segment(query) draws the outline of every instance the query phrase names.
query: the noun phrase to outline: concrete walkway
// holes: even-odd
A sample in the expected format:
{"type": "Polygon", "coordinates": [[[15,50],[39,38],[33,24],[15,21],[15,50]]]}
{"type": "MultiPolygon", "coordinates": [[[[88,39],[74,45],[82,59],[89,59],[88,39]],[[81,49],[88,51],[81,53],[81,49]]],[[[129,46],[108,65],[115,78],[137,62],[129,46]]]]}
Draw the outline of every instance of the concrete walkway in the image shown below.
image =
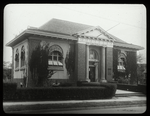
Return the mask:
{"type": "Polygon", "coordinates": [[[134,96],[145,96],[145,95],[139,92],[127,91],[123,90],[119,90],[117,89],[115,96],[117,97],[121,97],[134,96]]]}

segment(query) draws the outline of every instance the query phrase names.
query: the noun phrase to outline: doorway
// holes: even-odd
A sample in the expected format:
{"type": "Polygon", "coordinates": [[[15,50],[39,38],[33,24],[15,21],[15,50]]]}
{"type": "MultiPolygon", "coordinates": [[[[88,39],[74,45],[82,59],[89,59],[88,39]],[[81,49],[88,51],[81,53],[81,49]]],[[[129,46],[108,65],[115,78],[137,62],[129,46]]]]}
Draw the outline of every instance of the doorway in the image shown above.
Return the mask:
{"type": "Polygon", "coordinates": [[[89,67],[89,76],[90,82],[95,82],[95,67],[89,67]]]}

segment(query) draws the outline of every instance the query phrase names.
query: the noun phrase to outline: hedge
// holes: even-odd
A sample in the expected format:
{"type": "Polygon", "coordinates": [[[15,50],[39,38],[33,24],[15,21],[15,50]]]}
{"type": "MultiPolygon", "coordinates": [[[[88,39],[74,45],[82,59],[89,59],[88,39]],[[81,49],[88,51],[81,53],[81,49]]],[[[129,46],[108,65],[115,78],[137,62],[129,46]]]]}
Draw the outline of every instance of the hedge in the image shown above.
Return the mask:
{"type": "Polygon", "coordinates": [[[111,84],[102,84],[98,86],[87,86],[73,87],[55,87],[43,88],[45,87],[39,88],[17,88],[14,93],[15,94],[10,95],[11,91],[10,93],[8,92],[6,93],[3,100],[6,101],[38,101],[55,100],[80,100],[97,99],[105,99],[112,98],[114,96],[116,89],[115,91],[115,86],[111,84]]]}
{"type": "Polygon", "coordinates": [[[110,96],[114,96],[116,92],[117,86],[117,84],[115,83],[105,83],[93,82],[89,82],[83,81],[81,82],[77,82],[77,85],[80,86],[98,86],[107,88],[107,94],[110,94],[110,96]]]}
{"type": "Polygon", "coordinates": [[[12,83],[11,81],[11,83],[5,82],[3,82],[3,100],[7,100],[12,99],[12,98],[16,91],[17,85],[16,83],[12,83]]]}

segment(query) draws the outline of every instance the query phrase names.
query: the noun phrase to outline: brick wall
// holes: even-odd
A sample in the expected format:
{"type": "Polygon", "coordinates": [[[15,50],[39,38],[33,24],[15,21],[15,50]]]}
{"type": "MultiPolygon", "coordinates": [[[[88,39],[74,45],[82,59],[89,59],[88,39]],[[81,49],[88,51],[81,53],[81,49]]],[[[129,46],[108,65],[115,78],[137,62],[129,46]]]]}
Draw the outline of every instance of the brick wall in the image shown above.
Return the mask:
{"type": "Polygon", "coordinates": [[[77,80],[82,80],[83,82],[86,78],[85,79],[86,75],[86,45],[84,44],[77,43],[76,48],[77,52],[76,50],[76,72],[77,80]]]}
{"type": "Polygon", "coordinates": [[[106,50],[106,68],[105,66],[106,70],[106,80],[108,81],[112,81],[113,73],[113,48],[107,47],[106,50]]]}

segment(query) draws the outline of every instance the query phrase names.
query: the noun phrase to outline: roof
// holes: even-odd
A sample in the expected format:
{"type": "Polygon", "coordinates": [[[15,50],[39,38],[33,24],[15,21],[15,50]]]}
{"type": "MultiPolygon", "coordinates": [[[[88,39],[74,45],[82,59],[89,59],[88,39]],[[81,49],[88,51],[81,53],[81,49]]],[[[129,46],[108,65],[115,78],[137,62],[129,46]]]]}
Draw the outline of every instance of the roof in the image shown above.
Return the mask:
{"type": "Polygon", "coordinates": [[[76,40],[78,39],[72,36],[66,35],[68,34],[63,34],[51,32],[46,31],[37,29],[30,28],[28,29],[27,29],[17,36],[12,40],[5,45],[8,46],[13,46],[22,41],[31,35],[37,35],[51,37],[55,38],[59,38],[72,40],[76,40]]]}
{"type": "MultiPolygon", "coordinates": [[[[22,40],[25,35],[28,36],[32,34],[46,36],[50,36],[54,37],[53,36],[57,38],[64,38],[73,40],[77,40],[78,39],[72,36],[72,35],[80,31],[85,30],[89,28],[95,27],[94,26],[82,24],[68,21],[58,19],[54,19],[54,18],[52,19],[43,25],[38,28],[30,28],[26,30],[13,39],[13,40],[6,44],[8,46],[12,46],[17,42],[21,41],[22,40]],[[22,39],[18,40],[17,40],[19,37],[22,38],[22,39]]],[[[106,33],[110,36],[115,39],[114,46],[123,47],[124,47],[140,50],[140,49],[144,49],[145,48],[136,45],[130,44],[129,44],[126,42],[105,31],[104,29],[99,26],[98,26],[102,31],[106,33]]]]}
{"type": "Polygon", "coordinates": [[[118,47],[129,48],[139,50],[145,49],[142,47],[137,45],[126,43],[124,43],[114,42],[114,46],[118,47]]]}
{"type": "Polygon", "coordinates": [[[48,31],[61,33],[68,34],[72,35],[73,34],[77,32],[88,28],[93,27],[93,26],[83,24],[67,21],[58,19],[54,19],[54,18],[52,19],[40,27],[39,28],[40,30],[44,30],[48,31]]]}

